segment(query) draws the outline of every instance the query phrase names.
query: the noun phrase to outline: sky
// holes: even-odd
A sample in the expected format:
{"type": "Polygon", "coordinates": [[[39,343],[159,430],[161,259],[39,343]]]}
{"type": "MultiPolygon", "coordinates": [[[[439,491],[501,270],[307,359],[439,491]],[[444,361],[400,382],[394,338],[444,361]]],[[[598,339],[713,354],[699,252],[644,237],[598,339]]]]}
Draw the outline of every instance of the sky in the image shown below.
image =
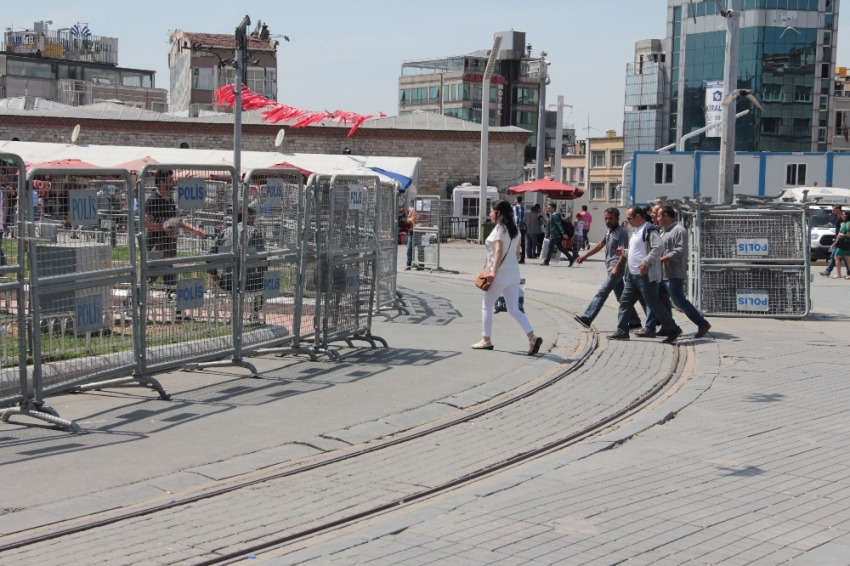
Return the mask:
{"type": "MultiPolygon", "coordinates": [[[[31,28],[34,21],[53,20],[52,30],[86,22],[93,34],[119,38],[119,66],[156,70],[157,87],[169,88],[168,64],[169,34],[174,28],[193,32],[232,33],[244,15],[267,23],[272,34],[290,37],[278,47],[278,101],[307,110],[337,109],[367,114],[397,114],[398,79],[403,61],[462,54],[491,47],[494,33],[509,30],[524,31],[536,55],[543,49],[549,53],[551,83],[547,90],[547,103],[554,103],[561,94],[567,105],[564,122],[575,123],[577,138],[601,135],[608,129],[622,133],[625,67],[632,60],[636,40],[665,37],[667,0],[538,0],[531,2],[496,0],[431,0],[427,2],[315,0],[309,2],[285,0],[276,2],[205,0],[125,2],[94,0],[44,0],[19,4],[4,0],[5,8],[0,13],[0,25],[31,28]]],[[[850,24],[838,32],[838,64],[850,66],[850,24]]]]}

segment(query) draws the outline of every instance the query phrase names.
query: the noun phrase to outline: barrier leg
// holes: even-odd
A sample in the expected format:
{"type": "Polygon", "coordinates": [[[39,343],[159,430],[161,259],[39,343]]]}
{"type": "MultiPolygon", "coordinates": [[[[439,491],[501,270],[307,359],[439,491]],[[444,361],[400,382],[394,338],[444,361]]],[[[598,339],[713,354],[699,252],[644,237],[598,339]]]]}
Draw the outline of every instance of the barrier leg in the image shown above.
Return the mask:
{"type": "Polygon", "coordinates": [[[19,406],[6,409],[0,411],[0,422],[9,422],[10,418],[14,416],[24,416],[50,423],[66,429],[74,433],[79,433],[83,431],[76,423],[70,420],[62,419],[53,409],[48,406],[43,405],[39,406],[31,400],[19,406]]]}
{"type": "Polygon", "coordinates": [[[273,354],[278,357],[282,357],[288,355],[296,355],[301,354],[309,356],[312,361],[318,361],[318,358],[312,349],[306,347],[294,346],[289,347],[271,348],[257,350],[256,354],[273,354]]]}
{"type": "Polygon", "coordinates": [[[219,360],[187,365],[182,368],[185,371],[204,370],[202,369],[213,367],[228,367],[232,366],[245,368],[251,373],[250,377],[255,378],[259,378],[258,370],[254,365],[240,358],[235,358],[228,360],[219,360]]]}

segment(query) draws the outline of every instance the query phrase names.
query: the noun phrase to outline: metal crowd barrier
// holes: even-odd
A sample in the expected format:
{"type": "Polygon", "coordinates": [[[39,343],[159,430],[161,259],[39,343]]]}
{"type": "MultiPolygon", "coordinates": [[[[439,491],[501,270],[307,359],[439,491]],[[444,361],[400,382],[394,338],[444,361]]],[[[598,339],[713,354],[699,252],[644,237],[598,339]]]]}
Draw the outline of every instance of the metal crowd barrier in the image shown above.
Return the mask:
{"type": "Polygon", "coordinates": [[[44,405],[40,396],[36,399],[34,387],[27,370],[27,329],[24,269],[24,238],[28,211],[32,213],[32,198],[26,188],[26,166],[18,155],[0,153],[0,420],[7,422],[14,414],[25,414],[45,421],[63,425],[67,422],[57,418],[56,412],[44,405]]]}
{"type": "Polygon", "coordinates": [[[440,253],[441,199],[437,196],[417,196],[414,201],[414,212],[416,216],[416,225],[413,230],[413,264],[421,269],[428,269],[432,271],[440,271],[440,253]]]}
{"type": "Polygon", "coordinates": [[[378,276],[377,271],[378,241],[376,235],[378,223],[378,197],[379,178],[370,176],[313,176],[310,180],[311,197],[314,201],[314,211],[308,231],[308,248],[315,248],[315,275],[316,299],[313,321],[315,330],[314,350],[335,358],[335,352],[327,347],[334,341],[344,341],[351,346],[353,340],[363,340],[376,347],[375,341],[387,345],[383,339],[371,334],[372,315],[378,276]]]}
{"type": "Polygon", "coordinates": [[[393,183],[381,183],[378,190],[378,223],[376,233],[378,244],[378,278],[376,296],[375,312],[379,314],[394,310],[401,314],[410,314],[402,301],[403,296],[397,289],[398,239],[399,227],[397,213],[399,183],[393,183]]]}
{"type": "Polygon", "coordinates": [[[234,218],[238,208],[238,180],[235,168],[227,166],[172,165],[146,165],[139,175],[140,239],[140,298],[139,369],[142,376],[178,367],[194,368],[230,365],[245,367],[255,376],[258,370],[240,358],[241,319],[242,315],[238,270],[241,263],[237,260],[239,236],[234,218]]]}
{"type": "Polygon", "coordinates": [[[690,239],[692,243],[690,270],[691,301],[707,316],[800,319],[805,318],[811,310],[808,213],[804,206],[760,201],[751,203],[728,205],[693,204],[684,214],[690,220],[690,239]]]}
{"type": "Polygon", "coordinates": [[[248,226],[247,230],[239,229],[244,255],[240,254],[240,276],[242,307],[241,353],[249,352],[267,354],[303,353],[316,360],[313,350],[301,346],[302,340],[312,336],[313,329],[304,327],[302,315],[305,299],[315,295],[315,291],[305,291],[304,278],[304,222],[309,213],[309,201],[306,197],[301,171],[292,169],[256,169],[249,172],[245,180],[241,207],[248,226]]]}

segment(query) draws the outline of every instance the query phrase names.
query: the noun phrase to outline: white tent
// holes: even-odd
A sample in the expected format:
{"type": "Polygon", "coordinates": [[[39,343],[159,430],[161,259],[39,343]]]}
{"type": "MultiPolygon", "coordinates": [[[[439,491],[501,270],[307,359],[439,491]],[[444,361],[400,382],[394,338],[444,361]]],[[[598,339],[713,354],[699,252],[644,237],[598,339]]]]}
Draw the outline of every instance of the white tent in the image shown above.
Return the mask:
{"type": "MultiPolygon", "coordinates": [[[[0,141],[0,153],[12,153],[20,156],[28,165],[62,159],[78,159],[102,167],[111,167],[148,156],[161,164],[179,164],[232,165],[233,151],[229,150],[188,149],[127,146],[108,146],[76,144],[0,141]]],[[[407,192],[409,200],[418,193],[420,158],[289,153],[242,151],[242,168],[246,170],[269,167],[285,162],[317,174],[333,174],[343,172],[350,174],[354,172],[371,175],[377,175],[387,182],[392,180],[373,171],[368,167],[376,167],[411,178],[412,182],[407,192]]]]}

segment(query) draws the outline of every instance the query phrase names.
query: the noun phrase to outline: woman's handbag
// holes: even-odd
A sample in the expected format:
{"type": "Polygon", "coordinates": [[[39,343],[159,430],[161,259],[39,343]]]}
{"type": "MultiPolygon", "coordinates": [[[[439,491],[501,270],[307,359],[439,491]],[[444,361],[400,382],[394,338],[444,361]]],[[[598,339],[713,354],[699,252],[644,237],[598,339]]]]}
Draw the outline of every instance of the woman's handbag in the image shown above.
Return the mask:
{"type": "MultiPolygon", "coordinates": [[[[482,269],[477,276],[475,280],[475,286],[482,290],[486,292],[490,288],[491,284],[488,280],[489,275],[489,271],[482,269]]],[[[510,246],[509,244],[508,249],[499,264],[500,268],[510,250],[510,246]]],[[[485,259],[485,267],[486,269],[487,262],[485,259]]]]}
{"type": "Polygon", "coordinates": [[[845,251],[850,251],[850,238],[844,237],[838,237],[835,241],[835,245],[838,250],[845,251]]]}

